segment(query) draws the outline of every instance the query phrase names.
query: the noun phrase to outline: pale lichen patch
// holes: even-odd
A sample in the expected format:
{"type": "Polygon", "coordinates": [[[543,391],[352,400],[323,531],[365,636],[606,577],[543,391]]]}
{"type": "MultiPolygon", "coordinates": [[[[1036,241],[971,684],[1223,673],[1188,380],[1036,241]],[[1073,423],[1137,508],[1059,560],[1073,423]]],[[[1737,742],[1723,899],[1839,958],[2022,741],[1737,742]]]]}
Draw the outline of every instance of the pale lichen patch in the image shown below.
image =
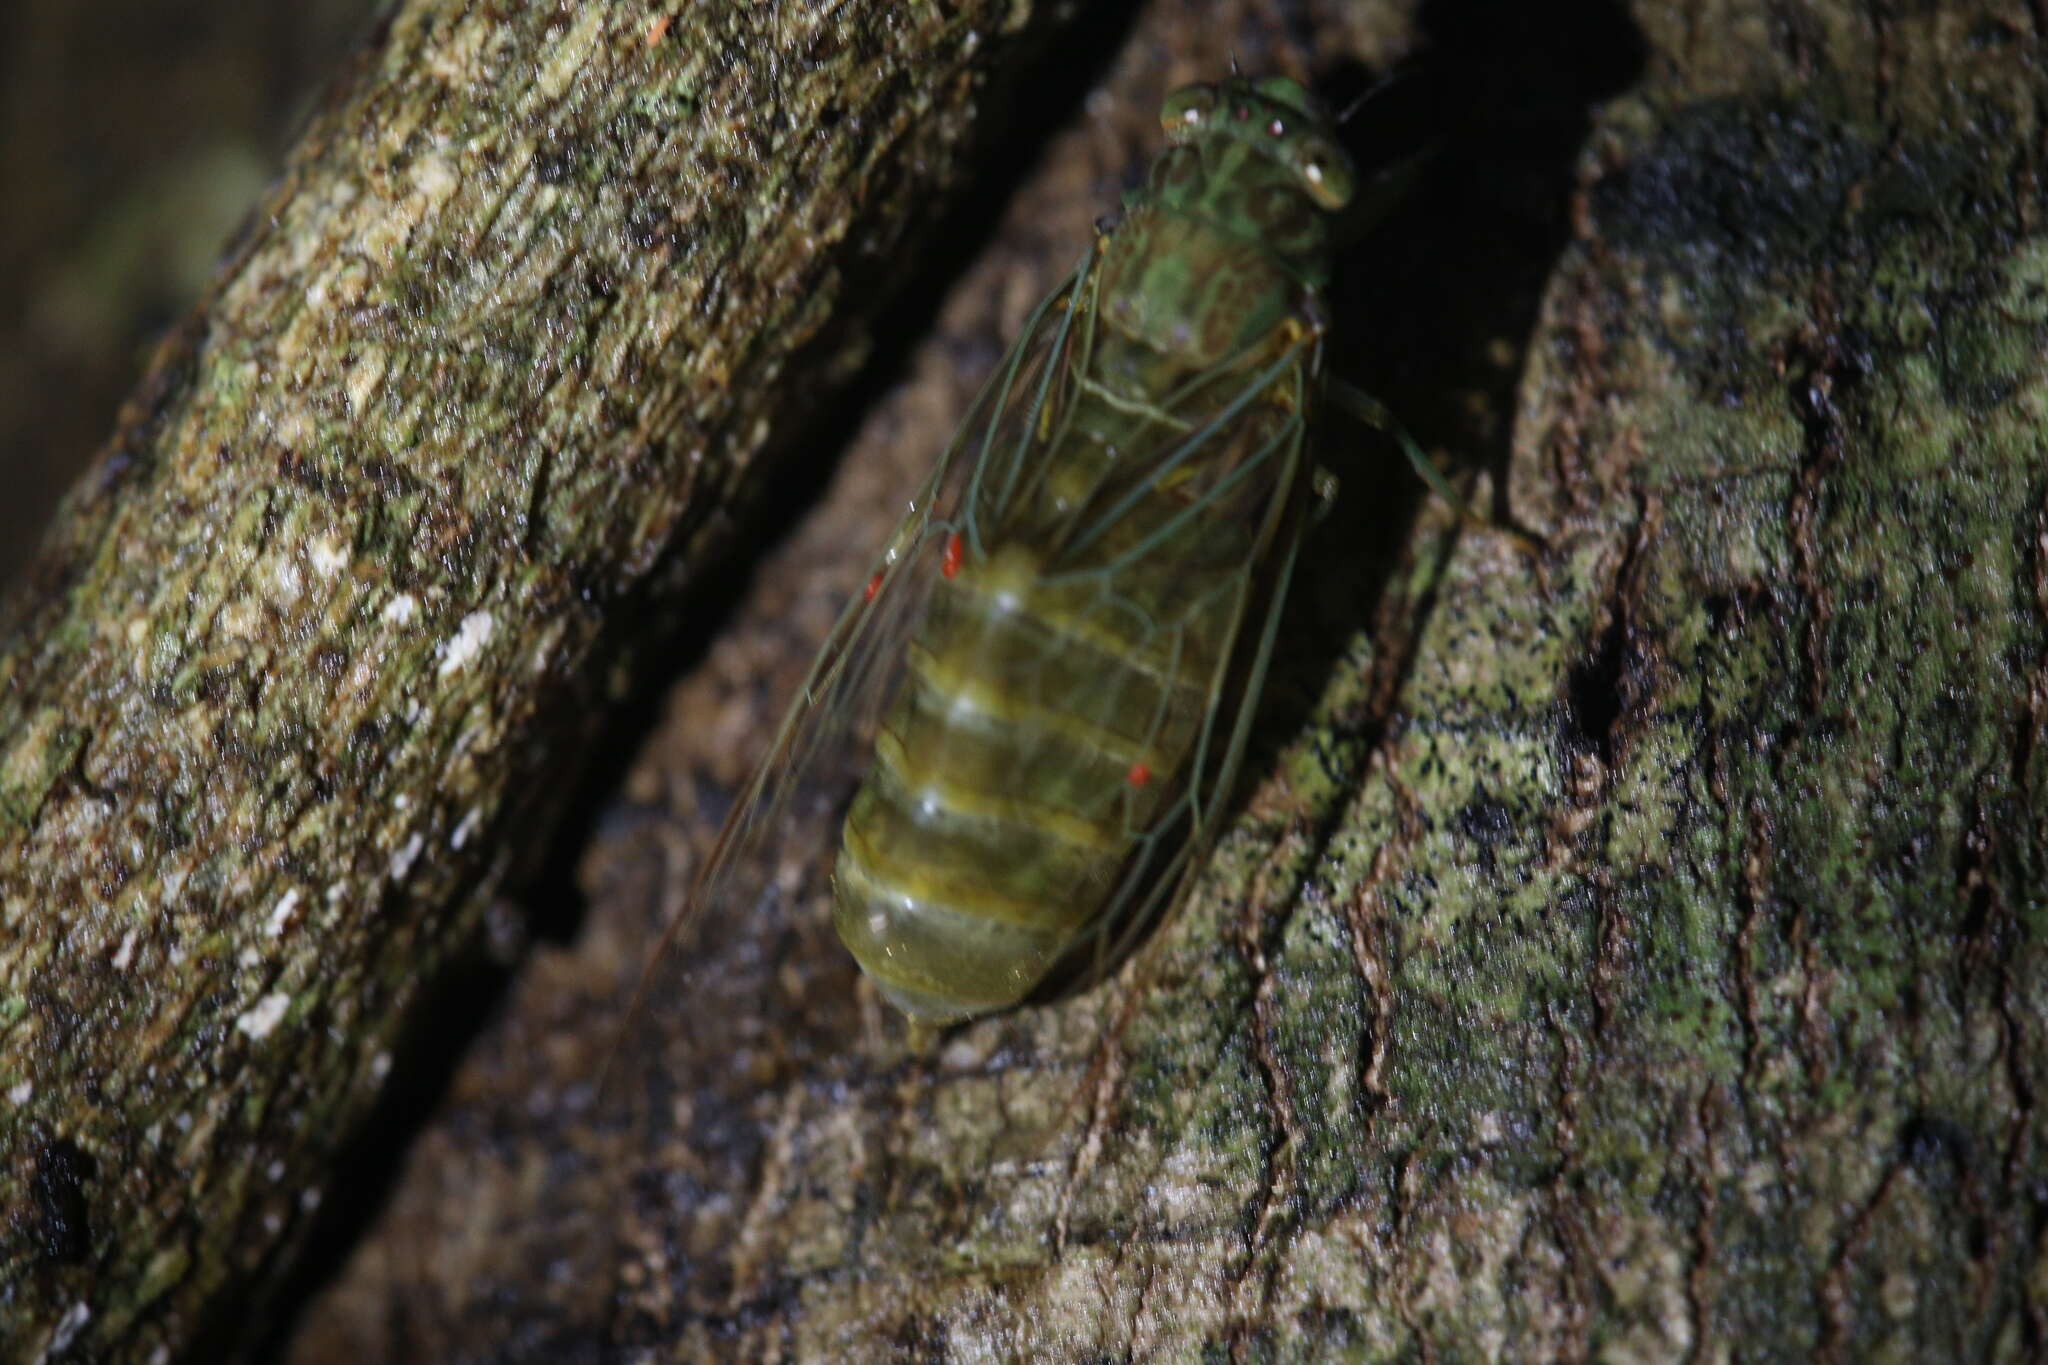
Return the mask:
{"type": "Polygon", "coordinates": [[[461,669],[473,661],[489,642],[495,630],[496,622],[491,612],[480,609],[465,616],[453,636],[447,642],[438,673],[444,677],[461,669]]]}
{"type": "Polygon", "coordinates": [[[600,41],[608,11],[593,5],[582,10],[575,25],[560,37],[538,72],[537,91],[544,100],[558,100],[590,61],[600,41]]]}
{"type": "Polygon", "coordinates": [[[450,85],[459,86],[473,79],[478,56],[485,48],[497,30],[495,25],[480,20],[450,26],[435,35],[436,44],[423,50],[420,60],[423,71],[450,85]]]}
{"type": "Polygon", "coordinates": [[[261,618],[258,603],[246,597],[236,597],[222,604],[216,618],[218,628],[227,636],[247,640],[257,639],[261,629],[261,618]]]}
{"type": "Polygon", "coordinates": [[[284,1018],[290,1003],[290,996],[283,992],[272,992],[261,999],[249,1009],[236,1018],[235,1028],[253,1040],[260,1040],[268,1036],[284,1018]]]}
{"type": "Polygon", "coordinates": [[[295,917],[300,900],[300,893],[296,888],[286,889],[274,905],[267,923],[267,932],[272,938],[280,937],[295,917]]]}
{"type": "Polygon", "coordinates": [[[436,154],[423,157],[411,168],[410,175],[413,184],[430,203],[437,208],[453,195],[460,182],[458,171],[446,156],[436,154]]]}
{"type": "Polygon", "coordinates": [[[410,592],[400,592],[387,602],[381,614],[383,621],[390,625],[402,626],[411,622],[416,616],[418,609],[418,600],[410,592]]]}
{"type": "Polygon", "coordinates": [[[415,831],[393,855],[390,862],[390,876],[393,881],[402,881],[408,874],[424,847],[424,839],[415,831]]]}
{"type": "Polygon", "coordinates": [[[308,558],[315,571],[325,578],[332,578],[338,575],[348,566],[349,556],[345,547],[331,537],[320,537],[311,542],[308,547],[308,558]]]}

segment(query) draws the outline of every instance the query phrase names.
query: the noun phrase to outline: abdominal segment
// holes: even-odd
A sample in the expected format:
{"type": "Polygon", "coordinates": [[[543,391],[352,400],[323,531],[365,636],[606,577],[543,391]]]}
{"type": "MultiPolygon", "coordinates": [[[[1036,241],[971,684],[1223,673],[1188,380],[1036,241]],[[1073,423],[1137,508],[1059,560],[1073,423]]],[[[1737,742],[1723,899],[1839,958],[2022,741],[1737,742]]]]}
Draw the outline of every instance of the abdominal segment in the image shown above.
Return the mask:
{"type": "Polygon", "coordinates": [[[913,1017],[939,1022],[993,1012],[1020,1002],[1111,901],[1126,863],[1187,758],[1203,715],[1215,658],[1210,624],[1223,612],[1198,612],[1149,633],[1129,630],[1127,601],[1106,617],[1099,585],[1036,582],[1021,552],[1008,552],[964,569],[939,587],[876,742],[874,762],[848,813],[834,879],[837,931],[886,995],[913,1017]]]}

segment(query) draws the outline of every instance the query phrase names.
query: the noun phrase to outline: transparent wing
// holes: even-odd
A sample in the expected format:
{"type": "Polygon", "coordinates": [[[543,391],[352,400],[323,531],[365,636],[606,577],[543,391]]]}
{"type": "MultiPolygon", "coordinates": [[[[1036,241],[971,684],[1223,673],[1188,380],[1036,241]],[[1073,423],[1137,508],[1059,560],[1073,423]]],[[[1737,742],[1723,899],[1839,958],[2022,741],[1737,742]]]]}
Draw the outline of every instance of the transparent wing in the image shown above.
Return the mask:
{"type": "MultiPolygon", "coordinates": [[[[1222,458],[1190,505],[1241,517],[1257,529],[1247,554],[1206,598],[1190,602],[1186,627],[1209,615],[1215,641],[1195,733],[1185,765],[1172,772],[1143,803],[1126,798],[1132,850],[1102,911],[1047,977],[1040,996],[1066,994],[1101,980],[1141,940],[1194,876],[1226,817],[1264,684],[1312,497],[1305,421],[1299,411],[1257,436],[1257,447],[1242,464],[1222,458]]],[[[1312,386],[1319,357],[1303,355],[1287,381],[1312,386]]],[[[1116,556],[1126,577],[1140,561],[1127,549],[1116,556]]],[[[1209,440],[1242,440],[1248,433],[1218,429],[1209,440]]]]}
{"type": "Polygon", "coordinates": [[[1121,828],[1130,850],[1113,883],[1084,898],[1100,908],[1042,980],[1039,997],[1095,981],[1153,924],[1213,838],[1228,804],[1263,683],[1311,497],[1306,418],[1322,392],[1321,328],[1304,312],[1213,367],[1179,378],[1154,399],[1129,382],[1146,358],[1103,322],[1104,309],[1084,292],[1066,366],[1015,449],[993,449],[976,464],[962,500],[962,537],[972,556],[1029,546],[1045,648],[989,652],[987,690],[1014,699],[1018,714],[1082,718],[1110,743],[1127,739],[1138,758],[1120,778],[1096,766],[1091,788],[1078,790],[1053,769],[1072,762],[1068,724],[1021,725],[1015,733],[1017,783],[1096,828],[1121,828]],[[1162,699],[1150,716],[1122,703],[1162,677],[1199,680],[1196,705],[1162,699]],[[1095,660],[1094,671],[1053,658],[1061,650],[1095,660]]]}
{"type": "Polygon", "coordinates": [[[1030,446],[1033,433],[1049,428],[1048,407],[1062,402],[1076,329],[1076,299],[1084,295],[1100,258],[1092,247],[1065,282],[1037,306],[878,556],[866,583],[839,615],[769,746],[725,821],[681,908],[665,928],[624,1015],[628,1028],[681,931],[699,914],[746,914],[769,893],[776,866],[775,848],[802,820],[833,817],[843,802],[798,803],[797,793],[819,785],[848,794],[866,766],[879,720],[903,670],[906,645],[917,633],[949,554],[957,560],[961,497],[978,467],[1030,446]]]}
{"type": "MultiPolygon", "coordinates": [[[[1306,520],[1305,511],[1297,507],[1274,530],[1272,564],[1248,567],[1231,606],[1230,654],[1212,674],[1201,738],[1188,775],[1167,809],[1145,830],[1112,902],[1097,922],[1096,932],[1077,944],[1073,958],[1084,981],[1095,981],[1116,965],[1149,930],[1199,868],[1199,862],[1221,829],[1262,692],[1306,520]]],[[[1290,457],[1292,477],[1306,487],[1308,471],[1299,446],[1290,457]]]]}

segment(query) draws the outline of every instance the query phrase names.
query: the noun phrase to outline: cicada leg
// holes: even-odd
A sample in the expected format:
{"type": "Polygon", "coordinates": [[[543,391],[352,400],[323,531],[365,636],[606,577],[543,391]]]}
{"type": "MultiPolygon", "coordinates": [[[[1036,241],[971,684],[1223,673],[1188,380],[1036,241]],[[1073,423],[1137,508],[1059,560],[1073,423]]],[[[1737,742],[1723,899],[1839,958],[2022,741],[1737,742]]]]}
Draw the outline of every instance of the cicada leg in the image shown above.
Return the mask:
{"type": "Polygon", "coordinates": [[[1507,517],[1496,521],[1477,514],[1403,426],[1392,415],[1381,401],[1352,385],[1334,377],[1328,383],[1327,396],[1357,420],[1394,438],[1416,474],[1472,528],[1502,533],[1533,559],[1542,559],[1549,548],[1541,536],[1507,517]]]}
{"type": "Polygon", "coordinates": [[[1314,523],[1319,525],[1334,510],[1341,491],[1341,481],[1333,471],[1319,465],[1312,471],[1312,518],[1314,523]]]}

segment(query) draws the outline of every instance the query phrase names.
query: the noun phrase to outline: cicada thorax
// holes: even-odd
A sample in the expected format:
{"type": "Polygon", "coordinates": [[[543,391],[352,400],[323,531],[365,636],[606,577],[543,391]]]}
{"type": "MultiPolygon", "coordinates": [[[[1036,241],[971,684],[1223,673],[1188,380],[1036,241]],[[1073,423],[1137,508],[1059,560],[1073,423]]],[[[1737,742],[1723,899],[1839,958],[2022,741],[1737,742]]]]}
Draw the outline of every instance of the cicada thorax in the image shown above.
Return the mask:
{"type": "MultiPolygon", "coordinates": [[[[845,818],[834,878],[837,931],[884,994],[915,1019],[938,1022],[991,1013],[1023,1001],[1078,943],[1153,896],[1221,800],[1242,734],[1240,699],[1226,696],[1247,637],[1271,641],[1245,618],[1270,600],[1302,528],[1309,489],[1303,426],[1321,385],[1321,328],[1314,294],[1326,251],[1298,173],[1229,129],[1168,153],[1147,196],[1102,240],[1061,304],[1061,339],[1011,440],[988,445],[949,520],[930,529],[945,545],[910,570],[936,576],[876,736],[872,764],[845,818]],[[1259,206],[1280,218],[1277,235],[1260,231],[1259,206]]],[[[1224,89],[1276,126],[1279,106],[1236,82],[1224,89]]]]}

